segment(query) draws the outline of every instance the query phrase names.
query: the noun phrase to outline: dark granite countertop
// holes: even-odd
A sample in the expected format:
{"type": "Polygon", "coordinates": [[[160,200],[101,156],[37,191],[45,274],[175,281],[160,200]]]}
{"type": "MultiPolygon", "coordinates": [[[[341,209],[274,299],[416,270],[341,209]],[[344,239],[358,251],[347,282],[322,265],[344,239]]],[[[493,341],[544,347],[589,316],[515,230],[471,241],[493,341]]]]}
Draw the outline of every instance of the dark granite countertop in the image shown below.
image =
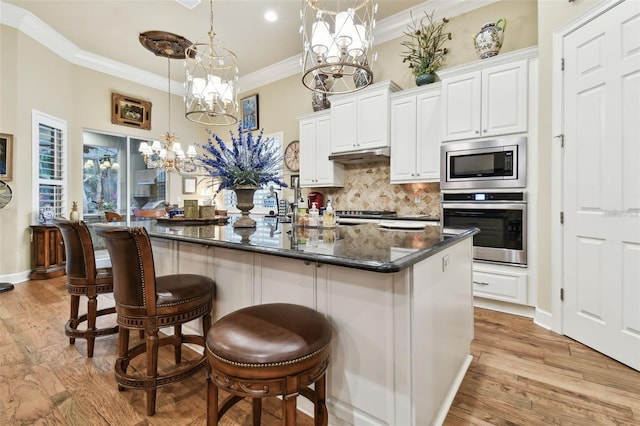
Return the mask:
{"type": "Polygon", "coordinates": [[[178,225],[159,223],[154,220],[143,220],[132,222],[129,226],[144,226],[152,237],[174,240],[285,257],[320,263],[329,264],[385,273],[399,271],[431,256],[454,244],[479,232],[478,228],[464,229],[457,233],[441,233],[440,226],[428,226],[418,229],[386,229],[374,224],[364,224],[352,226],[339,226],[335,228],[310,228],[294,227],[289,223],[278,223],[277,218],[255,217],[257,224],[256,228],[234,228],[232,224],[233,217],[227,225],[178,225]]]}

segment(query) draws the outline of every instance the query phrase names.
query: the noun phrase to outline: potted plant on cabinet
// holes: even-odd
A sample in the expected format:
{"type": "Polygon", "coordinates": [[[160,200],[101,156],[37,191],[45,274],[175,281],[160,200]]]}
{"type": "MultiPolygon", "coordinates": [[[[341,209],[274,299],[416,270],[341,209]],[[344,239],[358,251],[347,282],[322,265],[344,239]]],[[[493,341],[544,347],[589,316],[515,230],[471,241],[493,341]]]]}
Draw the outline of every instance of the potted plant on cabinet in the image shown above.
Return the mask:
{"type": "Polygon", "coordinates": [[[230,189],[235,191],[237,198],[236,207],[242,212],[242,217],[234,223],[234,227],[255,227],[256,222],[249,217],[249,211],[254,207],[253,197],[256,190],[269,183],[273,183],[283,187],[287,187],[281,174],[283,158],[276,146],[273,139],[263,138],[262,130],[258,137],[254,139],[252,131],[244,131],[239,125],[237,137],[230,130],[231,140],[231,148],[218,136],[207,129],[207,131],[211,136],[204,145],[198,145],[203,153],[199,155],[199,162],[209,175],[218,179],[220,183],[218,190],[230,189]]]}
{"type": "Polygon", "coordinates": [[[410,38],[400,44],[408,49],[402,54],[403,58],[403,63],[408,62],[409,67],[416,78],[416,83],[419,87],[424,84],[433,83],[435,80],[437,70],[443,65],[448,50],[444,45],[447,40],[451,40],[451,33],[445,31],[445,27],[449,20],[445,18],[438,22],[434,22],[434,11],[430,14],[425,11],[425,15],[418,22],[412,17],[412,23],[404,33],[410,38]]]}

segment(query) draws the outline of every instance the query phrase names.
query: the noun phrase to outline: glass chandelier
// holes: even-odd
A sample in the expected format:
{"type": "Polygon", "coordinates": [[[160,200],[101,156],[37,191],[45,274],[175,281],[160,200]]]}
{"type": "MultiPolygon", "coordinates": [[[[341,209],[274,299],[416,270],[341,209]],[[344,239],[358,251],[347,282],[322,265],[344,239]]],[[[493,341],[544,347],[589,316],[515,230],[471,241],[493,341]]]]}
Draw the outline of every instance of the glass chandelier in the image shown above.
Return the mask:
{"type": "Polygon", "coordinates": [[[374,82],[370,64],[377,58],[370,57],[373,44],[373,30],[375,26],[374,16],[377,10],[374,0],[303,0],[303,8],[301,12],[302,23],[300,30],[303,37],[303,52],[302,61],[303,73],[302,82],[308,89],[322,93],[350,93],[361,89],[374,82]]]}
{"type": "Polygon", "coordinates": [[[186,49],[185,68],[185,115],[188,120],[207,125],[232,125],[238,122],[238,76],[237,57],[220,39],[216,39],[213,29],[213,0],[210,0],[210,29],[208,33],[208,43],[194,43],[186,49]]]}
{"type": "Polygon", "coordinates": [[[142,155],[147,168],[161,168],[168,172],[176,172],[182,175],[196,175],[198,169],[196,160],[197,154],[194,146],[190,145],[187,150],[186,155],[178,141],[176,134],[171,132],[171,80],[170,57],[167,55],[168,67],[168,107],[169,111],[168,118],[168,131],[162,135],[160,139],[153,142],[150,147],[147,142],[141,142],[138,150],[142,155]]]}

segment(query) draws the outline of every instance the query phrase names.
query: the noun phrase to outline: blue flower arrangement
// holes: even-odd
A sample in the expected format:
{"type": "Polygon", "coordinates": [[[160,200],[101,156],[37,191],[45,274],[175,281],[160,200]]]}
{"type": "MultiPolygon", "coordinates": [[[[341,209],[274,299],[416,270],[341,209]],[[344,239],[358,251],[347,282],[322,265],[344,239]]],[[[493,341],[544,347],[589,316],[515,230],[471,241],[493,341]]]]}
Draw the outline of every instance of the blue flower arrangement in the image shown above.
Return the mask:
{"type": "Polygon", "coordinates": [[[231,130],[231,148],[216,134],[207,128],[207,133],[211,136],[204,145],[196,144],[202,149],[202,154],[199,159],[202,165],[212,177],[217,177],[221,181],[219,190],[241,186],[255,186],[260,187],[270,183],[276,184],[282,187],[287,187],[281,174],[283,157],[274,146],[274,139],[264,138],[262,129],[256,139],[251,131],[243,131],[239,125],[237,138],[231,130]]]}

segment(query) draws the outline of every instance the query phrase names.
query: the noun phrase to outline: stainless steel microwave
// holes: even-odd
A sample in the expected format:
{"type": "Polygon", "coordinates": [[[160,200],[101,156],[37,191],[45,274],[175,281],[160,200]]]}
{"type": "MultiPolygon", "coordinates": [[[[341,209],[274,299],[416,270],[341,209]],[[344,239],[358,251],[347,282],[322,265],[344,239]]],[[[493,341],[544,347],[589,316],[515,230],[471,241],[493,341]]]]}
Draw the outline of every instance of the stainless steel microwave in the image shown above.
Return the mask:
{"type": "Polygon", "coordinates": [[[526,148],[527,138],[523,135],[496,139],[476,141],[452,142],[443,143],[441,147],[441,190],[457,189],[525,188],[526,184],[526,148]]]}

